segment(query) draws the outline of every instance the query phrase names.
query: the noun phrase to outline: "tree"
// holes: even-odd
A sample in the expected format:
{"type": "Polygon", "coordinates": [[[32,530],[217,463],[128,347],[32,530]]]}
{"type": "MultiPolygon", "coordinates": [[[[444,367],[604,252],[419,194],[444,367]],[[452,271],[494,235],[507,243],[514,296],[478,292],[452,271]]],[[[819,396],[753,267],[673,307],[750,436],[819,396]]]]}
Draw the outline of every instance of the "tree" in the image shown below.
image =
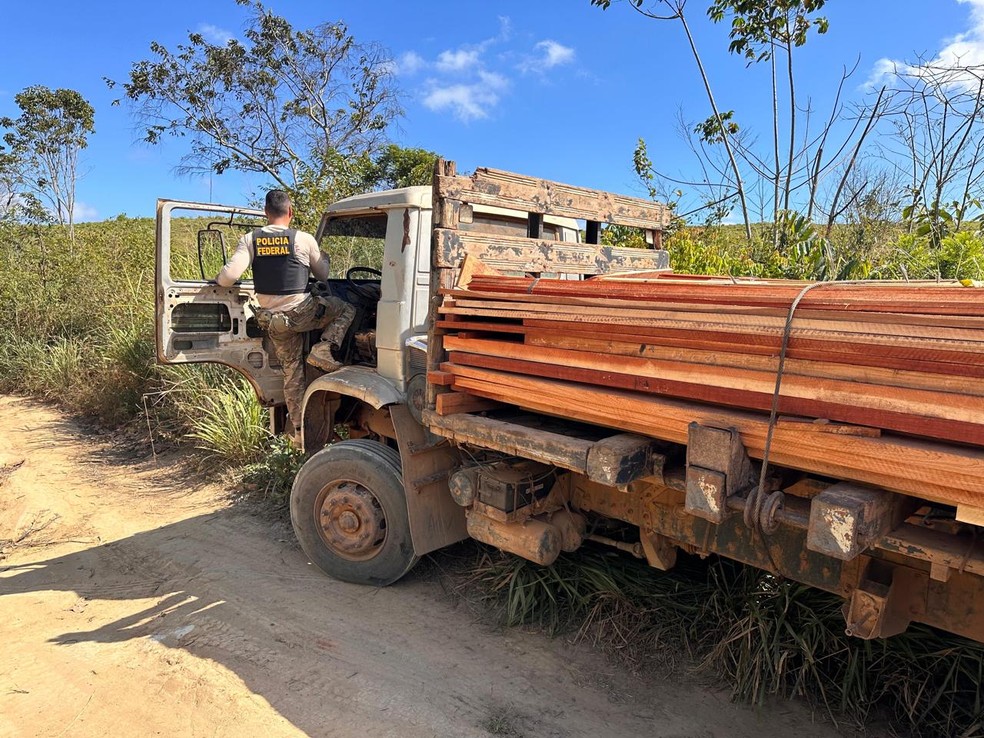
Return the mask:
{"type": "MultiPolygon", "coordinates": [[[[744,180],[732,143],[732,137],[736,131],[735,124],[729,122],[729,111],[722,112],[718,107],[708,76],[685,14],[686,0],[652,0],[648,3],[644,0],[629,0],[630,5],[639,13],[654,20],[678,20],[683,29],[699,72],[712,113],[706,124],[710,132],[710,137],[720,141],[725,150],[733,179],[733,184],[741,208],[747,242],[751,243],[752,239],[751,223],[744,180]],[[661,7],[665,10],[661,13],[655,9],[661,7]]],[[[590,0],[591,4],[606,9],[610,7],[612,0],[590,0]]]]}
{"type": "Polygon", "coordinates": [[[385,188],[398,188],[419,185],[431,185],[435,162],[439,155],[434,152],[419,148],[403,148],[395,144],[388,144],[375,163],[373,186],[385,188]]]}
{"type": "MultiPolygon", "coordinates": [[[[772,250],[781,256],[794,245],[801,232],[786,226],[797,222],[796,211],[805,213],[805,222],[812,225],[819,214],[827,224],[824,236],[829,239],[833,223],[857,205],[857,199],[866,197],[865,182],[883,194],[878,178],[854,177],[854,170],[867,162],[877,125],[892,113],[893,92],[884,87],[859,101],[845,101],[845,87],[857,68],[845,67],[833,91],[829,117],[818,126],[813,119],[812,97],[797,90],[794,60],[795,50],[805,45],[813,33],[822,34],[828,30],[827,19],[819,15],[827,0],[706,0],[708,18],[715,22],[731,20],[729,51],[744,58],[749,65],[767,61],[771,68],[772,116],[770,151],[765,151],[755,131],[739,124],[738,114],[719,105],[684,12],[688,0],[627,0],[631,7],[648,18],[679,21],[684,30],[705,89],[712,115],[696,122],[681,121],[680,129],[696,160],[699,174],[674,177],[656,170],[647,157],[635,156],[636,168],[649,190],[665,189],[666,183],[684,186],[700,193],[703,206],[692,211],[705,210],[710,214],[709,221],[718,221],[730,212],[735,201],[742,211],[746,238],[751,244],[750,213],[763,220],[772,219],[772,250]],[[780,150],[780,132],[786,133],[784,152],[780,150]],[[777,72],[777,61],[782,62],[784,82],[777,72]],[[788,97],[788,106],[780,106],[781,95],[788,97]]],[[[593,5],[608,7],[613,0],[590,0],[593,5]]]]}
{"type": "Polygon", "coordinates": [[[8,150],[0,152],[3,181],[0,186],[5,192],[8,209],[20,203],[36,211],[39,201],[49,205],[51,214],[61,225],[68,224],[73,240],[75,197],[79,153],[87,146],[88,136],[94,132],[94,108],[80,93],[69,89],[52,90],[43,86],[31,86],[17,94],[14,99],[21,112],[17,119],[6,117],[0,119],[0,125],[8,130],[3,138],[8,150]]]}
{"type": "Polygon", "coordinates": [[[805,45],[810,30],[815,28],[818,34],[825,34],[829,26],[826,18],[810,15],[823,8],[826,0],[716,0],[708,10],[708,16],[715,22],[720,22],[730,15],[731,25],[729,51],[744,56],[749,64],[770,61],[772,76],[774,186],[773,209],[774,222],[778,222],[780,210],[789,211],[796,154],[796,137],[798,112],[796,102],[796,87],[794,78],[793,49],[805,45]],[[789,103],[788,128],[788,154],[784,167],[780,160],[779,145],[780,119],[778,105],[778,89],[776,69],[776,48],[785,52],[787,93],[789,103]],[[780,209],[780,180],[785,168],[785,181],[780,209]]]}
{"type": "Polygon", "coordinates": [[[918,239],[925,239],[931,253],[937,260],[937,275],[946,276],[942,262],[945,243],[971,224],[980,230],[984,218],[984,65],[954,66],[918,60],[914,63],[897,66],[892,72],[896,109],[893,117],[894,133],[885,137],[884,159],[895,165],[905,181],[905,205],[901,213],[909,233],[918,239]]]}
{"type": "Polygon", "coordinates": [[[157,145],[167,136],[187,140],[189,148],[177,170],[182,173],[217,173],[233,170],[261,174],[293,195],[303,216],[311,217],[302,208],[320,209],[318,205],[348,194],[364,180],[367,169],[385,141],[387,126],[402,114],[390,59],[382,47],[357,43],[342,23],[326,23],[301,31],[254,0],[236,0],[251,11],[241,40],[232,38],[224,45],[215,45],[196,32],[173,51],[156,42],[150,46],[154,58],[135,62],[122,86],[123,98],[133,105],[146,142],[157,145]]]}

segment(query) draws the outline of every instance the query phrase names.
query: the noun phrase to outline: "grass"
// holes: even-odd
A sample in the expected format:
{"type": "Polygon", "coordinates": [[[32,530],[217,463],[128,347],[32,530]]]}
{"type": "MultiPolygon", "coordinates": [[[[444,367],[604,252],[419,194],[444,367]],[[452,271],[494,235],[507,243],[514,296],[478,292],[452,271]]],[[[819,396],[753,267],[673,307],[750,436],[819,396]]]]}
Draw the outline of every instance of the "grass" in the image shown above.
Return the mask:
{"type": "Polygon", "coordinates": [[[838,722],[862,726],[876,718],[887,720],[899,735],[984,737],[984,645],[915,624],[905,634],[884,640],[864,641],[846,636],[839,597],[726,560],[685,558],[670,572],[658,572],[627,556],[589,548],[545,568],[483,547],[478,559],[462,577],[458,592],[476,593],[503,624],[532,626],[551,634],[567,633],[604,649],[629,666],[639,670],[672,668],[691,663],[696,676],[726,683],[737,700],[761,705],[771,696],[803,698],[838,722]]]}
{"type": "Polygon", "coordinates": [[[513,738],[523,738],[524,734],[519,725],[516,717],[502,708],[493,708],[488,716],[480,723],[480,727],[493,736],[505,736],[513,738]]]}

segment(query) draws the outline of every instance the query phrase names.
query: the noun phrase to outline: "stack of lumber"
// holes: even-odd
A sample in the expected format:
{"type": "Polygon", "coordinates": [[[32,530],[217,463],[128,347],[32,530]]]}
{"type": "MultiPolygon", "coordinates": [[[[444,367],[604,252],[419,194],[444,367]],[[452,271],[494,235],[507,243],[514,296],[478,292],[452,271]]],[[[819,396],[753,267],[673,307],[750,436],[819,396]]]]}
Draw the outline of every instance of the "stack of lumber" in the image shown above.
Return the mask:
{"type": "MultiPolygon", "coordinates": [[[[773,399],[779,355],[791,306],[808,282],[657,275],[572,281],[473,274],[464,289],[445,289],[439,325],[449,360],[430,378],[472,398],[496,401],[685,444],[690,421],[739,428],[750,455],[762,458],[773,399]]],[[[945,503],[984,508],[984,297],[984,291],[951,283],[883,283],[825,283],[803,294],[790,325],[771,459],[776,464],[834,477],[870,483],[945,503]]],[[[469,405],[453,395],[438,395],[437,413],[457,411],[469,405]]]]}

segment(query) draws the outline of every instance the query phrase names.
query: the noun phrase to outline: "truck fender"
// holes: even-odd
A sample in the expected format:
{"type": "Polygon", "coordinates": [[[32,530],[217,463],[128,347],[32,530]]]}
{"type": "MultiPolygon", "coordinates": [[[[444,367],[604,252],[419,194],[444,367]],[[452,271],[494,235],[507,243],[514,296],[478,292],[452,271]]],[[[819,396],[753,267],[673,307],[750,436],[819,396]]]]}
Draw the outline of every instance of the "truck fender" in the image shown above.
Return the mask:
{"type": "Polygon", "coordinates": [[[380,376],[373,367],[347,366],[329,374],[318,377],[308,386],[303,399],[302,425],[303,431],[303,449],[311,453],[323,447],[331,440],[335,416],[346,398],[360,402],[376,410],[391,405],[403,402],[403,393],[390,381],[380,376]]]}
{"type": "Polygon", "coordinates": [[[373,367],[347,366],[319,377],[310,384],[305,393],[303,405],[306,411],[310,397],[318,392],[331,392],[359,399],[378,409],[387,405],[404,402],[403,393],[390,381],[380,376],[373,367]]]}

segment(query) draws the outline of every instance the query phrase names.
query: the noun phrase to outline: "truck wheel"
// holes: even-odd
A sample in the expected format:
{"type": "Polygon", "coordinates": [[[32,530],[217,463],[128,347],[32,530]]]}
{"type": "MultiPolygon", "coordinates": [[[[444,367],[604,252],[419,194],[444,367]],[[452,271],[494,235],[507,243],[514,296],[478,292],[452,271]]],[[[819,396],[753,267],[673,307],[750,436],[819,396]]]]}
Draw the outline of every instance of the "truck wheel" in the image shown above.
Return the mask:
{"type": "Polygon", "coordinates": [[[398,452],[379,442],[358,439],[338,442],[319,451],[306,462],[296,476],[290,496],[291,520],[296,536],[309,559],[327,574],[343,581],[376,586],[386,586],[398,580],[412,568],[418,559],[414,554],[409,528],[407,506],[398,452]]]}

